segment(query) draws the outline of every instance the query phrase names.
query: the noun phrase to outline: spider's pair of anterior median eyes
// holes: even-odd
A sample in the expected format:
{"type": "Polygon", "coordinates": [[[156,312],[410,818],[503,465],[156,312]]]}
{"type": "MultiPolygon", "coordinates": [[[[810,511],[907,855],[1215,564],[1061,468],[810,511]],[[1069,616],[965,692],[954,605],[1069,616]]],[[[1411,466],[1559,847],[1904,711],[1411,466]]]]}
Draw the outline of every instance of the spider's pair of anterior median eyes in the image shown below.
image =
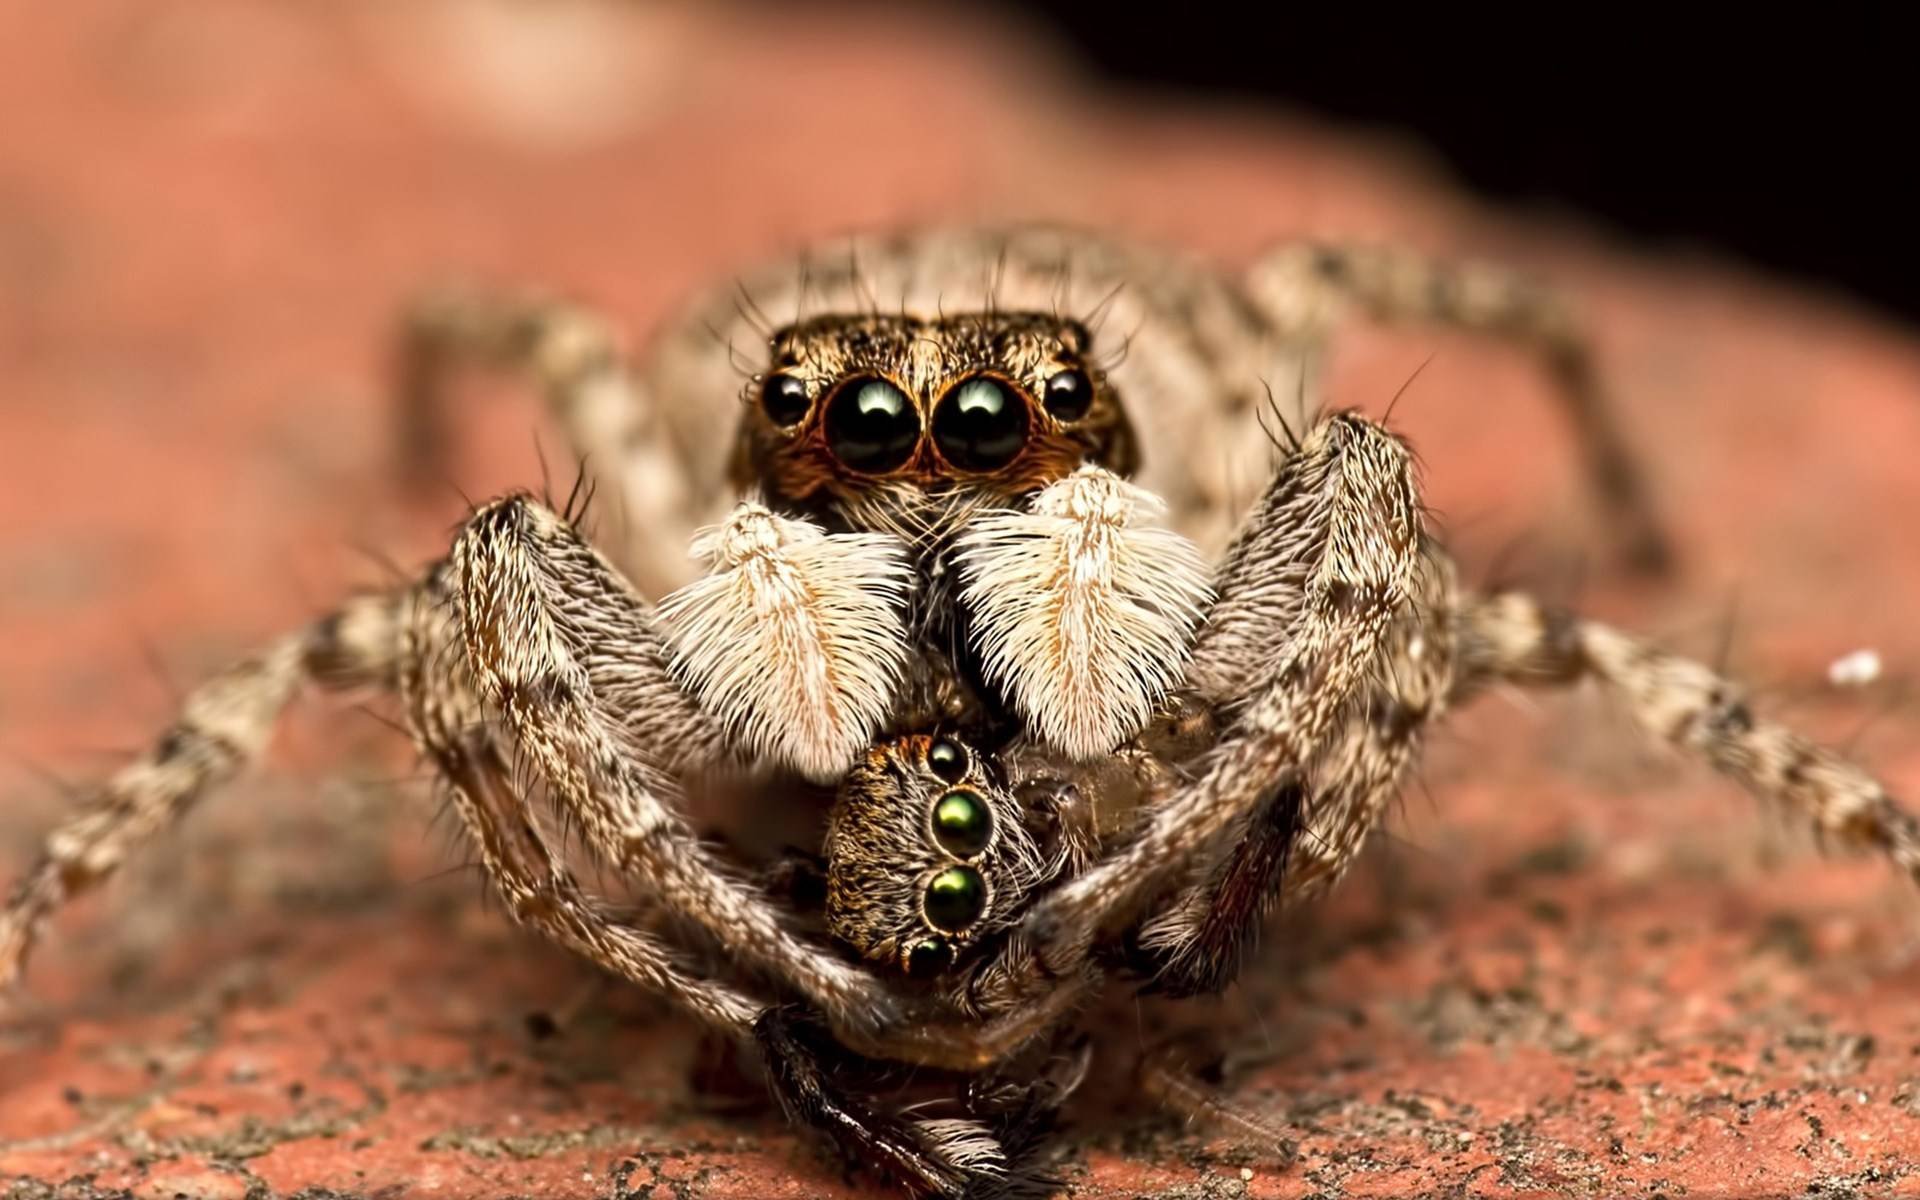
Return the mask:
{"type": "Polygon", "coordinates": [[[967,750],[956,742],[943,738],[933,741],[925,759],[931,772],[951,787],[936,799],[928,815],[931,840],[956,861],[938,870],[928,879],[922,899],[922,918],[936,933],[917,941],[907,952],[906,969],[911,976],[924,977],[940,973],[952,961],[952,945],[942,934],[961,934],[985,913],[988,889],[980,872],[972,865],[992,843],[993,819],[986,800],[975,791],[961,785],[971,765],[967,750]]]}
{"type": "MultiPolygon", "coordinates": [[[[903,389],[885,377],[862,374],[839,380],[826,392],[824,430],[828,449],[843,466],[864,474],[882,474],[901,468],[912,458],[922,439],[922,414],[903,389]]],[[[1026,442],[1031,424],[1030,400],[1019,386],[995,374],[968,375],[947,388],[932,409],[931,433],[935,448],[948,465],[962,471],[995,471],[1015,460],[1026,442]]],[[[1042,406],[1055,421],[1070,422],[1085,416],[1093,399],[1093,384],[1086,372],[1076,367],[1055,372],[1045,383],[1042,406]]],[[[769,419],[785,429],[799,425],[813,408],[806,382],[791,374],[776,373],[765,378],[760,402],[769,419]]]]}

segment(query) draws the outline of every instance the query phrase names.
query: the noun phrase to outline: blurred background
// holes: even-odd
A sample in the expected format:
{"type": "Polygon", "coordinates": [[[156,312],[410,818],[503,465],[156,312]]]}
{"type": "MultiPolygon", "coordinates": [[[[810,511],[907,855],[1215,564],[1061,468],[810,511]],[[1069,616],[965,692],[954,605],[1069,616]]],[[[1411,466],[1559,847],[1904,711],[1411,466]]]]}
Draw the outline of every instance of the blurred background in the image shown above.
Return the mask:
{"type": "Polygon", "coordinates": [[[1287,108],[1397,139],[1484,196],[1608,226],[1643,250],[1731,255],[1869,299],[1910,319],[1920,314],[1920,275],[1911,217],[1920,194],[1902,146],[1911,133],[1912,109],[1906,66],[1912,19],[1895,8],[1856,6],[1817,22],[1750,14],[1738,20],[1687,6],[1643,6],[1582,14],[1548,11],[1495,14],[1431,7],[1394,11],[1339,5],[1294,5],[1259,36],[1239,36],[1228,6],[1197,4],[1180,20],[1124,16],[1085,0],[1004,5],[1010,13],[1028,13],[1068,51],[1109,81],[1287,108]]]}
{"type": "MultiPolygon", "coordinates": [[[[512,381],[476,379],[452,477],[424,496],[398,477],[389,378],[394,318],[424,285],[448,279],[546,287],[606,307],[639,344],[684,296],[816,236],[926,220],[1058,219],[1164,241],[1229,264],[1290,236],[1356,241],[1513,264],[1574,296],[1683,558],[1673,579],[1634,584],[1589,551],[1606,541],[1536,363],[1443,331],[1352,329],[1334,347],[1327,399],[1377,412],[1418,372],[1394,419],[1422,451],[1428,492],[1472,580],[1498,573],[1739,669],[1770,705],[1860,755],[1909,798],[1920,794],[1914,597],[1920,596],[1920,381],[1904,33],[1889,18],[1833,11],[1772,25],[1609,9],[1470,26],[1458,14],[1289,9],[1255,27],[1199,4],[1128,19],[1117,5],[642,4],[633,0],[25,0],[8,6],[0,46],[0,881],[13,877],[74,794],[148,740],[191,682],[358,586],[438,553],[467,501],[540,479],[538,404],[512,381]],[[1864,691],[1828,687],[1828,664],[1869,647],[1885,668],[1864,691]]],[[[1915,1170],[1920,904],[1877,864],[1824,859],[1737,794],[1641,750],[1603,706],[1556,701],[1470,713],[1438,746],[1383,852],[1216,1013],[1220,1029],[1256,1029],[1237,1094],[1303,1142],[1295,1169],[1182,1122],[1079,1128],[1071,1173],[1078,1196],[1660,1192],[1736,1196],[1890,1186],[1915,1170]]],[[[445,841],[420,836],[435,808],[394,729],[348,705],[302,703],[265,770],[63,918],[19,1005],[0,1015],[0,1180],[26,1195],[150,1195],[367,1194],[867,1195],[769,1116],[715,1117],[686,1082],[701,1052],[642,999],[599,991],[577,962],[512,934],[445,841]]]]}

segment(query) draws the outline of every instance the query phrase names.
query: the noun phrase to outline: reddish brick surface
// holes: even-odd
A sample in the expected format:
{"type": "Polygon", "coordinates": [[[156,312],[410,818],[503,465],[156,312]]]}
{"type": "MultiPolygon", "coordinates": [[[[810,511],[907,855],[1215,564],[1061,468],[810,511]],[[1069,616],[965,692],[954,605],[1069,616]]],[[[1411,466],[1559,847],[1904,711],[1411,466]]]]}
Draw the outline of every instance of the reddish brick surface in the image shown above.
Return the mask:
{"type": "MultiPolygon", "coordinates": [[[[1089,92],[1020,32],[886,18],[584,5],[64,1],[13,7],[0,59],[0,875],[18,870],[63,803],[39,768],[85,780],[164,721],[173,689],[379,571],[356,546],[408,561],[431,553],[461,501],[411,502],[394,482],[381,360],[392,313],[423,281],[455,275],[546,283],[603,301],[641,332],[687,288],[810,233],[925,217],[1050,216],[1129,229],[1230,256],[1286,234],[1344,235],[1509,258],[1552,275],[1587,300],[1607,369],[1687,554],[1673,585],[1632,590],[1587,570],[1581,602],[1709,655],[1736,606],[1730,657],[1800,722],[1856,746],[1905,795],[1920,794],[1920,721],[1902,699],[1919,663],[1920,343],[1843,304],[1723,265],[1634,251],[1601,234],[1480,207],[1396,151],[1261,115],[1089,92]],[[1880,650],[1888,676],[1860,694],[1825,690],[1824,664],[1859,646],[1880,650]]],[[[1300,1143],[1295,1165],[1227,1130],[1088,1099],[1067,1135],[1070,1188],[1085,1197],[1920,1195],[1920,902],[1877,864],[1827,860],[1724,786],[1640,749],[1621,719],[1591,699],[1491,700],[1443,738],[1388,841],[1333,902],[1272,931],[1264,968],[1217,1005],[1137,1009],[1124,998],[1100,1028],[1102,1094],[1121,1094],[1143,1047],[1177,1020],[1224,1049],[1233,1097],[1300,1143]]],[[[509,929],[448,845],[392,731],[349,706],[310,702],[294,717],[269,769],[208,806],[113,887],[64,914],[21,999],[0,1017],[0,1185],[16,1196],[291,1194],[805,1197],[871,1195],[755,1103],[688,1085],[709,1053],[658,1008],[509,929]]],[[[1423,450],[1431,492],[1471,570],[1522,534],[1521,575],[1565,596],[1597,531],[1532,367],[1502,351],[1431,333],[1357,333],[1340,344],[1334,399],[1378,409],[1422,360],[1436,356],[1395,415],[1423,450]]],[[[474,496],[536,478],[531,402],[477,396],[458,483],[474,496]]]]}

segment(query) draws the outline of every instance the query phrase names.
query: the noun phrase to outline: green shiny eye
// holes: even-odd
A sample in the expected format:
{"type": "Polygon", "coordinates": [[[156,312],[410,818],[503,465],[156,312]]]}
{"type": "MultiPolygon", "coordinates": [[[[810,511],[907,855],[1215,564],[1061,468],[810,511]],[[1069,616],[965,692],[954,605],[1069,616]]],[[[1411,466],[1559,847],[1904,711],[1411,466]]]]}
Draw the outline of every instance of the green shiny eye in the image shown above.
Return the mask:
{"type": "Polygon", "coordinates": [[[957,857],[968,858],[978,854],[986,848],[991,836],[991,816],[983,799],[972,791],[956,790],[947,793],[937,801],[932,814],[934,837],[942,847],[957,857]]]}
{"type": "Polygon", "coordinates": [[[906,962],[906,971],[911,978],[927,978],[940,974],[952,963],[952,949],[944,938],[932,937],[921,940],[909,950],[906,962]]]}
{"type": "Polygon", "coordinates": [[[986,888],[981,876],[971,868],[957,866],[948,868],[935,875],[928,886],[924,903],[926,919],[937,929],[950,933],[962,931],[980,918],[986,906],[986,888]]]}

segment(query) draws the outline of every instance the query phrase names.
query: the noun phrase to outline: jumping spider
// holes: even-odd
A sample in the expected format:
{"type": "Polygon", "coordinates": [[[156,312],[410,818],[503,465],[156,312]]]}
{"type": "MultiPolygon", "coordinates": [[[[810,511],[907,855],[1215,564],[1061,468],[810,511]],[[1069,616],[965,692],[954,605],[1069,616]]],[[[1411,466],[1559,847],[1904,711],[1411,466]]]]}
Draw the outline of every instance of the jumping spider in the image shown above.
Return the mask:
{"type": "Polygon", "coordinates": [[[1400,255],[1290,246],[1237,279],[1160,252],[1055,231],[883,238],[798,273],[756,278],[703,307],[630,368],[600,321],[568,305],[441,296],[413,319],[403,359],[404,440],[424,477],[443,445],[446,366],[471,355],[530,367],[631,531],[603,557],[566,513],[514,494],[472,512],[447,555],[406,586],[357,598],[199,688],[151,751],[108,781],[95,805],[57,830],[0,915],[0,978],[15,976],[48,914],[259,754],[288,697],[306,681],[392,692],[511,916],[764,1055],[774,1090],[794,1115],[913,1187],[948,1198],[1044,1187],[1023,1158],[1077,1075],[1061,1035],[1075,1010],[1116,974],[1176,995],[1223,989],[1263,912],[1325,891],[1354,860],[1439,716],[1492,685],[1602,684],[1648,728],[1764,797],[1920,876],[1920,826],[1858,767],[1752,712],[1734,683],[1619,632],[1516,595],[1467,592],[1426,527],[1409,450],[1377,422],[1335,412],[1273,441],[1260,432],[1270,384],[1307,391],[1322,339],[1342,312],[1447,322],[1537,349],[1566,397],[1602,499],[1634,562],[1657,566],[1664,546],[1571,323],[1551,296],[1488,269],[1444,269],[1400,255]],[[811,781],[837,788],[818,852],[820,912],[751,877],[693,831],[682,808],[716,773],[745,771],[767,812],[793,806],[811,781]],[[640,888],[664,921],[636,923],[581,887],[541,830],[529,786],[566,814],[594,853],[640,888]],[[875,1101],[850,1079],[891,1062],[951,1073],[963,1085],[948,1116],[907,1115],[875,1101]],[[730,370],[714,336],[758,342],[731,449],[712,434],[730,370]],[[693,520],[713,521],[692,543],[708,574],[688,582],[681,564],[693,520]],[[1245,515],[1235,479],[1269,478],[1245,515]],[[723,975],[691,965],[713,946],[727,952],[723,975]]]}

